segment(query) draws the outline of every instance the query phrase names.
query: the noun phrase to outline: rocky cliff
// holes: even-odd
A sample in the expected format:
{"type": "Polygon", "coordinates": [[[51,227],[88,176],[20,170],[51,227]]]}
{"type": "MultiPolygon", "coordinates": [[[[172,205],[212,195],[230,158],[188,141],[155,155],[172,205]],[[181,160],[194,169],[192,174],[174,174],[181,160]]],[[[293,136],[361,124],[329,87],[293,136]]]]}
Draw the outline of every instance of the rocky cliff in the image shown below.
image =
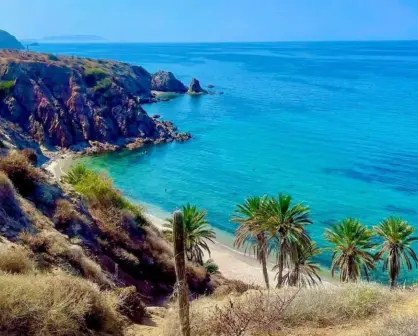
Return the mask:
{"type": "Polygon", "coordinates": [[[0,49],[24,49],[23,45],[12,35],[9,33],[3,30],[0,30],[0,49]]]}
{"type": "Polygon", "coordinates": [[[189,139],[189,134],[178,133],[173,125],[148,116],[140,102],[152,99],[151,89],[153,77],[142,67],[119,62],[58,56],[27,52],[15,52],[3,49],[0,53],[0,117],[19,126],[39,143],[48,146],[72,147],[85,146],[91,141],[121,145],[132,143],[161,142],[189,139]]]}

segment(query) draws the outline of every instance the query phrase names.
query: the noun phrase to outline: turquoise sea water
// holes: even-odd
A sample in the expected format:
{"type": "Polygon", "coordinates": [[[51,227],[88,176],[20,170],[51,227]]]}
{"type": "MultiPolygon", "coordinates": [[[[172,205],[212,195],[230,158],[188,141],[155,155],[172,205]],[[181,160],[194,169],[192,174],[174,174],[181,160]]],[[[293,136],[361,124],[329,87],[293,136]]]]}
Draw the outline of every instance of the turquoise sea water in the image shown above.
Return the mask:
{"type": "MultiPolygon", "coordinates": [[[[251,195],[290,193],[296,201],[303,201],[310,205],[315,223],[310,229],[313,238],[325,246],[322,236],[325,227],[347,216],[358,217],[363,223],[372,226],[388,215],[400,215],[418,227],[418,42],[332,42],[324,43],[175,44],[133,44],[45,45],[36,48],[40,51],[97,58],[107,58],[143,65],[150,73],[160,69],[171,70],[187,84],[193,76],[200,79],[203,85],[213,84],[226,94],[200,97],[183,96],[167,102],[144,106],[149,114],[160,114],[163,118],[174,121],[180,129],[192,133],[194,139],[182,144],[176,143],[146,148],[138,152],[123,152],[90,159],[89,164],[108,171],[118,187],[130,197],[153,205],[150,210],[169,212],[188,201],[208,210],[210,222],[218,229],[224,242],[231,244],[234,225],[228,221],[236,204],[251,195]]],[[[325,254],[320,261],[329,266],[329,255],[325,254]]],[[[412,274],[406,274],[406,278],[412,279],[412,274]]]]}

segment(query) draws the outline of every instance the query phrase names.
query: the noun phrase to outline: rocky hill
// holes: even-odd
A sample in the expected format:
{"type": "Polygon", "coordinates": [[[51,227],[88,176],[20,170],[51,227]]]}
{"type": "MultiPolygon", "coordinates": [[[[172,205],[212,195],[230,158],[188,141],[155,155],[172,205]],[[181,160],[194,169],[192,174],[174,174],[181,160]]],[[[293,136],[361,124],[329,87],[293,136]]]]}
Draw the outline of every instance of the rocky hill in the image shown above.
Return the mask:
{"type": "MultiPolygon", "coordinates": [[[[155,100],[151,92],[151,87],[155,77],[141,67],[119,62],[58,56],[28,52],[23,53],[4,50],[0,52],[0,118],[15,123],[31,136],[38,143],[47,146],[71,147],[86,146],[92,141],[114,144],[122,146],[132,143],[155,143],[187,140],[191,135],[177,132],[175,127],[170,123],[151,118],[141,106],[141,103],[155,100]]],[[[171,81],[163,89],[170,91],[177,91],[180,82],[171,74],[171,81]]]]}
{"type": "MultiPolygon", "coordinates": [[[[174,256],[172,247],[144,216],[141,207],[131,203],[116,190],[108,178],[85,170],[75,170],[64,183],[58,181],[45,170],[35,167],[38,158],[32,150],[27,149],[22,151],[10,151],[4,156],[0,151],[0,294],[0,334],[23,335],[121,335],[124,322],[139,322],[145,313],[144,304],[154,304],[167,300],[173,292],[175,283],[174,256]],[[92,183],[87,189],[72,187],[75,180],[84,174],[84,182],[92,183]]],[[[188,264],[187,272],[189,288],[193,295],[210,293],[216,284],[204,267],[188,264]]]]}
{"type": "Polygon", "coordinates": [[[14,36],[7,32],[3,30],[0,30],[0,49],[24,49],[24,47],[14,36]]]}

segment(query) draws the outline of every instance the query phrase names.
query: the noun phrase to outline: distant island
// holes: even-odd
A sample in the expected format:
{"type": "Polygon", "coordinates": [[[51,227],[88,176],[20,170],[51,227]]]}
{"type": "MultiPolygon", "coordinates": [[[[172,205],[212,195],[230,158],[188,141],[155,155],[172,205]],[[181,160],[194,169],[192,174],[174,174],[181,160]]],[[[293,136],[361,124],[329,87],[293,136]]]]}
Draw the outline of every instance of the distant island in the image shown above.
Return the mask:
{"type": "Polygon", "coordinates": [[[56,42],[60,43],[67,42],[80,42],[84,43],[93,42],[106,42],[106,39],[100,36],[94,35],[58,35],[56,36],[48,36],[38,40],[38,41],[43,42],[56,42]]]}
{"type": "Polygon", "coordinates": [[[7,32],[3,30],[0,30],[0,49],[24,49],[24,47],[16,38],[16,37],[7,32]]]}

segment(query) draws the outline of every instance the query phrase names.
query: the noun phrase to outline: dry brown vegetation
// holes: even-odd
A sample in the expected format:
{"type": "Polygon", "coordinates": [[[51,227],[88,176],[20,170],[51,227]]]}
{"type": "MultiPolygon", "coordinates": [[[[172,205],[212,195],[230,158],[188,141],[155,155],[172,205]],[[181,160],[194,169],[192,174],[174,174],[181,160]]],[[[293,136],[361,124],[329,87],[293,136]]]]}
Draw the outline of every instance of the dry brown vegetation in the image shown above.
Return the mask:
{"type": "Polygon", "coordinates": [[[39,274],[25,275],[1,274],[0,279],[0,329],[2,334],[13,335],[28,335],[32,336],[57,335],[73,336],[80,335],[121,335],[124,324],[124,319],[118,311],[121,304],[119,297],[110,292],[101,292],[97,286],[83,279],[64,275],[47,275],[39,274]]]}
{"type": "Polygon", "coordinates": [[[114,285],[102,268],[96,262],[86,255],[81,246],[70,243],[67,237],[57,232],[49,231],[44,230],[37,234],[24,233],[20,235],[21,240],[30,247],[32,251],[37,252],[43,266],[47,269],[60,265],[74,275],[79,275],[94,282],[104,288],[112,288],[114,285]],[[73,271],[64,264],[69,263],[73,271]]]}
{"type": "Polygon", "coordinates": [[[23,153],[16,151],[12,151],[7,156],[0,158],[0,170],[4,172],[12,182],[15,187],[21,195],[25,197],[30,196],[33,192],[35,188],[37,183],[43,180],[43,177],[39,170],[32,165],[27,157],[23,153]]]}
{"type": "Polygon", "coordinates": [[[370,332],[368,336],[416,336],[418,332],[418,315],[407,314],[405,315],[390,315],[386,317],[381,321],[378,322],[378,326],[374,330],[370,332]]]}
{"type": "Polygon", "coordinates": [[[13,185],[9,179],[5,174],[4,172],[0,171],[0,203],[5,211],[8,210],[12,209],[13,210],[16,206],[15,191],[13,185]]]}
{"type": "Polygon", "coordinates": [[[59,228],[64,228],[71,224],[80,220],[80,216],[78,214],[75,210],[72,204],[67,200],[63,199],[56,200],[56,204],[54,216],[54,221],[59,228]]]}
{"type": "Polygon", "coordinates": [[[0,271],[3,272],[13,274],[26,274],[34,271],[35,267],[35,263],[30,257],[28,251],[22,247],[18,246],[8,247],[4,245],[0,245],[0,271]]]}
{"type": "MultiPolygon", "coordinates": [[[[191,304],[191,314],[192,334],[201,336],[228,335],[276,335],[287,334],[300,328],[311,328],[311,330],[318,328],[333,327],[372,317],[387,309],[390,304],[405,298],[405,294],[399,291],[392,291],[381,286],[364,284],[352,285],[347,284],[340,287],[322,287],[298,290],[294,289],[285,289],[278,291],[272,291],[250,290],[240,295],[228,295],[221,298],[211,297],[198,299],[191,304]]],[[[177,335],[179,329],[175,309],[168,315],[162,334],[169,336],[177,335]]]]}

